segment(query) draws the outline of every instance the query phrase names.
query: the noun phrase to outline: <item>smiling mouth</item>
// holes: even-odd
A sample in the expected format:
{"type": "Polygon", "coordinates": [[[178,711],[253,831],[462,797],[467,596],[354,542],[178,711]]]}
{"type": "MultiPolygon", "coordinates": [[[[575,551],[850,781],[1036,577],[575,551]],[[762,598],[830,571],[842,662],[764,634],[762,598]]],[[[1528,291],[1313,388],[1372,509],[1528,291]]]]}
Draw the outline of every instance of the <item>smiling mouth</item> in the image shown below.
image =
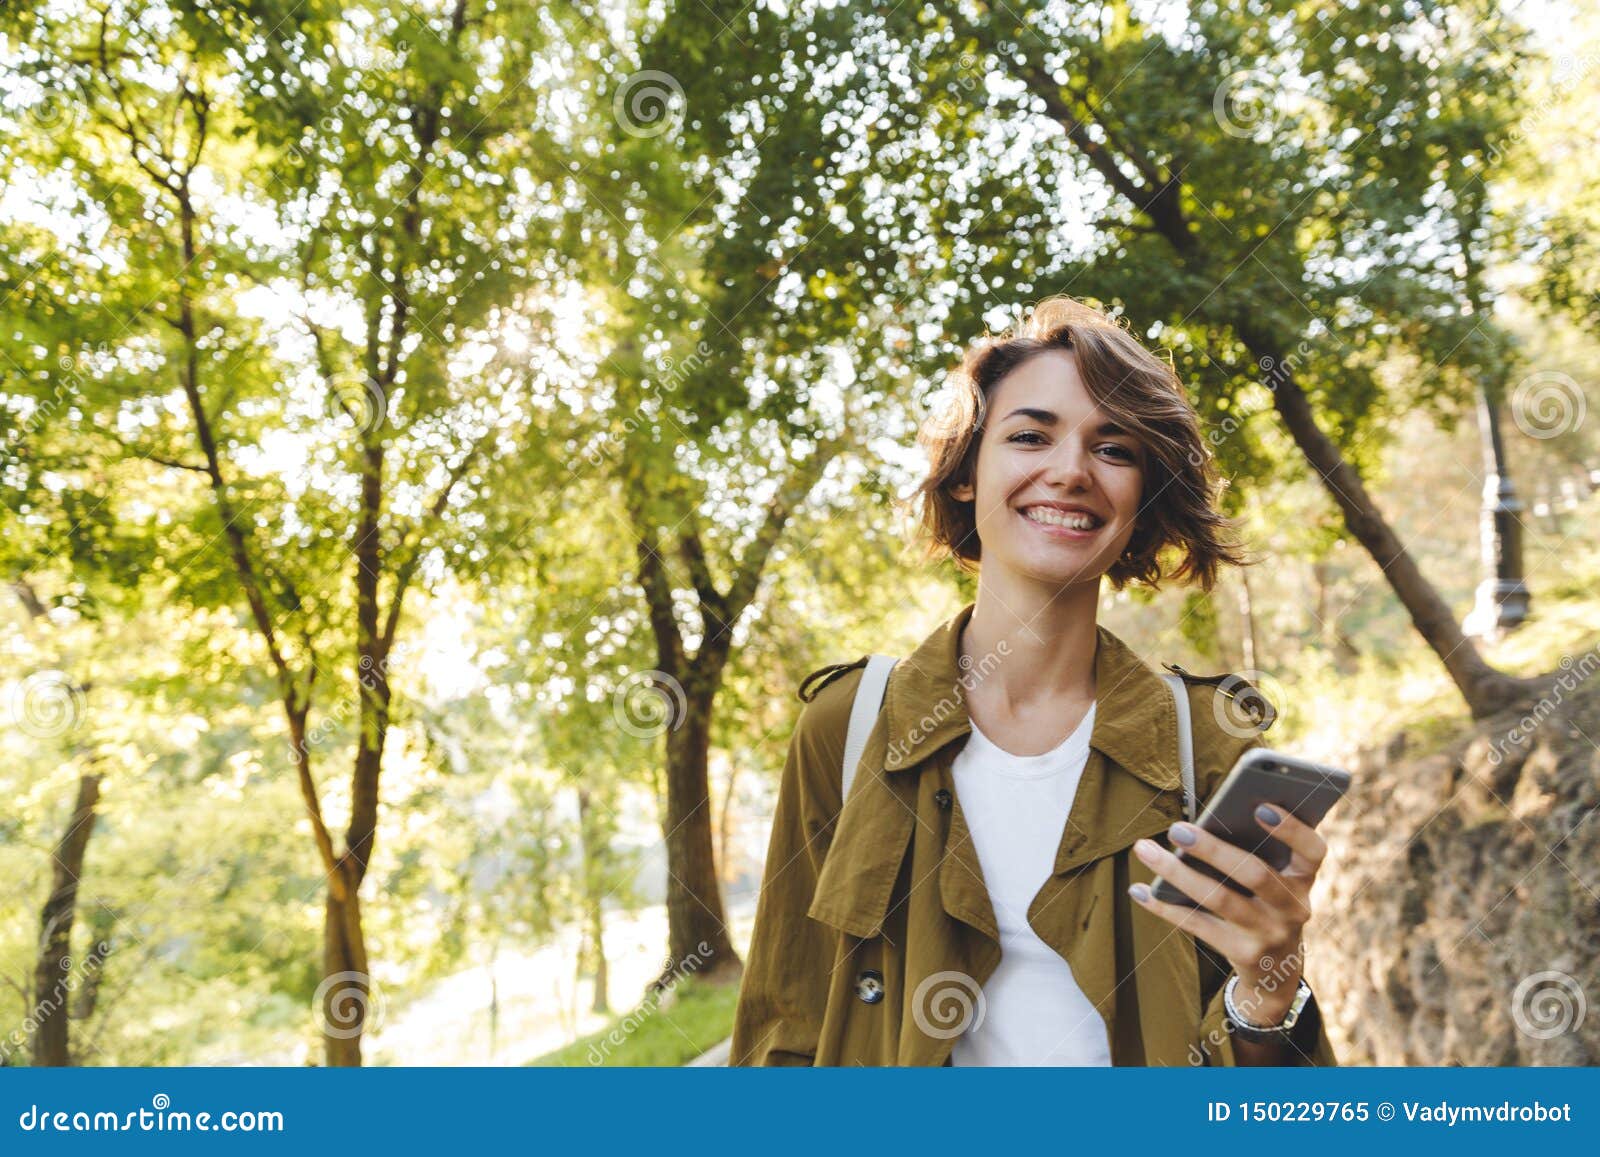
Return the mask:
{"type": "Polygon", "coordinates": [[[1095,530],[1104,525],[1104,521],[1096,516],[1085,512],[1067,512],[1044,506],[1024,507],[1020,513],[1029,520],[1043,526],[1086,532],[1095,530]]]}

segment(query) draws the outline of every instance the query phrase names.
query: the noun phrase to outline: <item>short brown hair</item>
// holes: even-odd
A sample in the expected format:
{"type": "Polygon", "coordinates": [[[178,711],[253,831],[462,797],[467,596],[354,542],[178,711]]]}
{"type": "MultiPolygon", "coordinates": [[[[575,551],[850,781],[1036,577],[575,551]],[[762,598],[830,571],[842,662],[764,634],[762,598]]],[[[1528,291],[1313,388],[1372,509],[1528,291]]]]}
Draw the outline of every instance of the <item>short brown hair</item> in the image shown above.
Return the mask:
{"type": "Polygon", "coordinates": [[[916,491],[921,535],[934,556],[953,557],[961,568],[974,571],[981,556],[973,502],[954,499],[949,488],[972,481],[991,393],[1006,375],[1040,353],[1055,349],[1070,350],[1090,396],[1109,417],[1135,435],[1147,451],[1144,489],[1136,528],[1124,553],[1106,573],[1115,590],[1133,581],[1157,588],[1165,577],[1211,589],[1222,564],[1246,565],[1242,550],[1231,537],[1232,525],[1214,505],[1222,488],[1196,414],[1171,363],[1156,356],[1119,322],[1090,304],[1067,296],[1054,296],[1039,302],[1025,321],[1002,334],[982,337],[967,350],[960,367],[949,375],[951,403],[924,423],[917,440],[929,452],[930,471],[916,491]],[[1164,572],[1159,556],[1170,547],[1182,550],[1182,558],[1170,572],[1164,572]]]}

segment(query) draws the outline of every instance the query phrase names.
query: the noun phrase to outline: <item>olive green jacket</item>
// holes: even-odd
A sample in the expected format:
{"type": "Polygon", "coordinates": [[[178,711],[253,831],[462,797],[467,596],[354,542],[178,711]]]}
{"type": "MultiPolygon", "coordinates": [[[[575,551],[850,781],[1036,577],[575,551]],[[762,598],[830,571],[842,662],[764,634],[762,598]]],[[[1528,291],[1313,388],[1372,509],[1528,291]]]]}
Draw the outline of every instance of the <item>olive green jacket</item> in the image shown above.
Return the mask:
{"type": "MultiPolygon", "coordinates": [[[[973,609],[969,604],[896,666],[841,816],[841,762],[849,716],[864,660],[817,671],[800,686],[803,708],[785,762],[731,1045],[732,1065],[945,1065],[1001,955],[996,922],[975,849],[955,795],[951,763],[970,731],[963,686],[987,674],[980,662],[969,672],[959,664],[959,636],[973,609]]],[[[1064,959],[1105,1022],[1114,1065],[1234,1064],[1220,990],[1230,967],[1209,948],[1133,903],[1126,888],[1153,875],[1130,850],[1139,837],[1165,838],[1183,808],[1174,703],[1160,676],[1103,626],[1096,650],[1096,711],[1088,760],[1049,876],[1027,910],[1029,923],[1064,959]]],[[[1254,730],[1233,725],[1219,681],[1184,674],[1190,701],[1198,795],[1206,800],[1242,752],[1261,743],[1254,730]]],[[[1336,1064],[1314,999],[1304,1011],[1291,1039],[1304,1064],[1336,1064]]]]}

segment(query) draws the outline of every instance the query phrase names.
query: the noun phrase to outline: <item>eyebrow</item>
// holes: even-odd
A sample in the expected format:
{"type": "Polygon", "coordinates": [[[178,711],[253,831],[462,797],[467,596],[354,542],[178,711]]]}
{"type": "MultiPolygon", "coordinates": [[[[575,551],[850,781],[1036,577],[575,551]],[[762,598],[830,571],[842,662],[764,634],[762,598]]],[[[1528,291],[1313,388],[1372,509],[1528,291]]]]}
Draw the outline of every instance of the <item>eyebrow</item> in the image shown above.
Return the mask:
{"type": "MultiPolygon", "coordinates": [[[[1059,415],[1053,411],[1029,407],[1020,407],[1005,415],[1004,421],[1019,416],[1027,417],[1044,425],[1056,425],[1060,420],[1059,415]]],[[[1131,432],[1113,421],[1107,420],[1100,425],[1095,433],[1101,436],[1110,436],[1121,435],[1132,436],[1131,432]]]]}

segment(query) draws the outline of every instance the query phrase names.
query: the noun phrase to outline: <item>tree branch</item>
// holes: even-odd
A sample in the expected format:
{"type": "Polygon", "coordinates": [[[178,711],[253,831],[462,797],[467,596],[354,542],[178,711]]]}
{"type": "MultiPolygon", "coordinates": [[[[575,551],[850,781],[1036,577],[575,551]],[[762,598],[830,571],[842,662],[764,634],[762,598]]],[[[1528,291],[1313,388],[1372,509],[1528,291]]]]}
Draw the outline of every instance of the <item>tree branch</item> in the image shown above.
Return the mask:
{"type": "Polygon", "coordinates": [[[642,509],[630,500],[629,511],[636,533],[636,551],[639,562],[639,580],[644,590],[648,612],[657,644],[659,669],[669,674],[681,674],[685,663],[685,654],[681,632],[676,619],[671,586],[663,559],[658,550],[655,532],[649,526],[642,509]]]}
{"type": "Polygon", "coordinates": [[[826,440],[818,444],[816,452],[797,467],[768,503],[763,523],[756,536],[739,561],[726,601],[728,630],[738,620],[755,596],[766,564],[793,512],[809,495],[832,460],[843,447],[843,440],[826,440]]]}
{"type": "Polygon", "coordinates": [[[690,518],[690,529],[680,534],[678,540],[679,552],[687,567],[696,593],[702,607],[702,621],[705,622],[705,611],[709,610],[718,621],[725,621],[727,612],[726,600],[717,588],[713,579],[698,528],[690,518]]]}
{"type": "Polygon", "coordinates": [[[415,536],[404,535],[391,553],[398,556],[403,552],[404,556],[396,571],[396,582],[390,600],[380,638],[382,655],[386,660],[396,634],[404,596],[420,565],[427,537],[442,519],[455,488],[479,456],[480,452],[495,432],[492,426],[470,446],[451,470],[434,499],[415,528],[415,536]]]}
{"type": "Polygon", "coordinates": [[[209,476],[210,472],[209,467],[203,463],[194,463],[181,461],[129,447],[130,451],[137,457],[143,460],[149,461],[168,468],[200,473],[209,476]]]}

